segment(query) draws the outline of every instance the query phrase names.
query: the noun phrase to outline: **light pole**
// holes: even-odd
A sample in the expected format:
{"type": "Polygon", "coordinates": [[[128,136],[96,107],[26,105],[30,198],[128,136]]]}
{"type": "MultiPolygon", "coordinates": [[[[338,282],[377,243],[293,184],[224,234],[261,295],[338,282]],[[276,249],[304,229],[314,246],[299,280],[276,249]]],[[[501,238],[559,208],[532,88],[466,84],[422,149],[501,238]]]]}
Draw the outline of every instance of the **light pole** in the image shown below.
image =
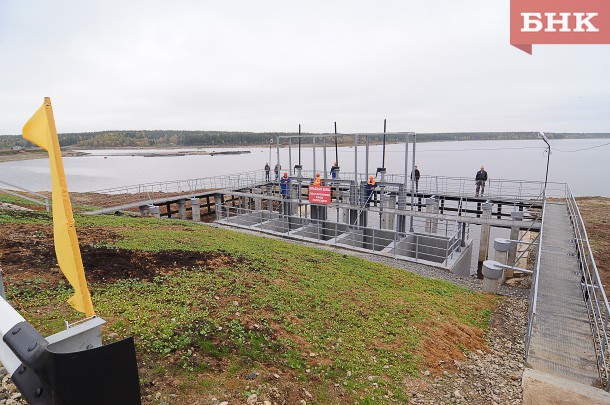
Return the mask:
{"type": "Polygon", "coordinates": [[[273,140],[271,137],[269,145],[269,164],[271,164],[272,150],[273,140]]]}
{"type": "Polygon", "coordinates": [[[544,187],[543,192],[543,202],[546,198],[546,190],[548,179],[549,164],[550,160],[551,148],[547,138],[544,134],[543,132],[539,132],[539,133],[538,137],[544,141],[547,145],[548,149],[547,150],[547,160],[546,171],[544,187]]]}

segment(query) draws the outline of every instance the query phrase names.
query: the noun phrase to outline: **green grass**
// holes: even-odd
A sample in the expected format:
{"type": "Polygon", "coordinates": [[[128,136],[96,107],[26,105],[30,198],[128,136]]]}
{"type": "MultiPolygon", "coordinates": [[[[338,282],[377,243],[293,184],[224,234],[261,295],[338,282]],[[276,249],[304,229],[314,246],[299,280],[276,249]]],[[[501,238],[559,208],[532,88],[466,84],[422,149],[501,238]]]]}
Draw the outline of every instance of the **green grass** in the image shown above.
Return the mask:
{"type": "MultiPolygon", "coordinates": [[[[109,247],[156,252],[164,250],[180,250],[221,253],[233,259],[217,267],[182,268],[177,262],[175,274],[157,276],[152,280],[129,279],[107,284],[92,284],[91,288],[95,310],[108,321],[108,328],[121,336],[134,335],[140,352],[158,359],[174,359],[163,368],[180,367],[186,373],[208,372],[215,361],[226,360],[225,372],[269,365],[291,371],[302,381],[317,381],[321,392],[336,383],[347,392],[366,398],[382,396],[390,390],[396,400],[410,395],[403,381],[418,374],[424,363],[423,341],[434,337],[442,325],[462,324],[486,330],[496,298],[472,292],[450,283],[420,277],[410,273],[350,256],[187,222],[107,216],[76,216],[77,227],[106,227],[123,236],[116,243],[101,243],[109,247]],[[366,378],[375,375],[376,387],[366,378]]],[[[43,315],[30,318],[34,325],[47,333],[56,332],[57,320],[76,316],[64,304],[70,293],[65,284],[54,286],[40,282],[20,286],[15,295],[29,313],[43,307],[43,315]]],[[[35,219],[35,223],[50,224],[50,217],[43,213],[27,219],[13,214],[12,222],[30,221],[35,219]]],[[[455,345],[462,351],[468,351],[466,342],[455,341],[455,345]]],[[[193,389],[209,384],[193,382],[193,389]]],[[[9,220],[0,213],[0,222],[9,220]]]]}

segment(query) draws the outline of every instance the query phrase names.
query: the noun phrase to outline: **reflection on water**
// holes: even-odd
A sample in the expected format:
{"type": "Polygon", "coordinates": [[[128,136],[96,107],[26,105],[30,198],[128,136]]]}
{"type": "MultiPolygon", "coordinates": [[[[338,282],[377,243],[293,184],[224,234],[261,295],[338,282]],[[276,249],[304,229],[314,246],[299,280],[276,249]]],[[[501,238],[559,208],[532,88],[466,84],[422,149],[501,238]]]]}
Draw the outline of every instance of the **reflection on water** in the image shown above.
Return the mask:
{"type": "MultiPolygon", "coordinates": [[[[91,156],[63,158],[69,189],[73,191],[90,191],[142,183],[206,177],[263,169],[267,161],[273,167],[277,159],[276,149],[262,148],[238,148],[238,150],[250,150],[251,154],[233,155],[199,155],[151,157],[131,156],[131,153],[142,153],[144,150],[94,150],[91,156]]],[[[491,179],[507,179],[544,181],[546,166],[545,144],[539,140],[523,141],[484,141],[421,143],[416,147],[416,162],[422,175],[461,177],[473,177],[480,166],[484,165],[491,179]]],[[[567,182],[575,195],[595,195],[610,196],[610,153],[610,145],[577,152],[570,152],[608,143],[609,139],[590,139],[586,140],[550,140],[553,149],[550,160],[549,182],[567,182]]],[[[50,190],[48,159],[0,163],[0,179],[33,190],[50,190]]],[[[404,144],[393,144],[386,147],[386,167],[388,173],[404,174],[405,158],[404,144]]],[[[316,147],[316,167],[314,167],[312,148],[303,148],[301,152],[303,169],[324,171],[324,157],[322,147],[316,147]]],[[[338,152],[341,171],[354,172],[354,147],[340,147],[338,152]]],[[[382,150],[381,144],[370,147],[369,172],[374,173],[377,167],[381,166],[382,150]]],[[[358,171],[363,173],[365,169],[365,146],[358,146],[358,171]]],[[[328,146],[326,156],[326,169],[329,170],[335,159],[335,149],[328,146]]],[[[288,169],[289,149],[280,149],[280,159],[283,169],[288,169]]],[[[298,149],[293,145],[291,157],[293,166],[298,163],[298,149]]],[[[219,148],[198,148],[207,152],[237,149],[219,148]]],[[[170,149],[171,153],[194,149],[170,149]]],[[[160,150],[147,150],[143,152],[157,152],[160,150]]],[[[408,156],[410,166],[411,149],[408,156]]]]}

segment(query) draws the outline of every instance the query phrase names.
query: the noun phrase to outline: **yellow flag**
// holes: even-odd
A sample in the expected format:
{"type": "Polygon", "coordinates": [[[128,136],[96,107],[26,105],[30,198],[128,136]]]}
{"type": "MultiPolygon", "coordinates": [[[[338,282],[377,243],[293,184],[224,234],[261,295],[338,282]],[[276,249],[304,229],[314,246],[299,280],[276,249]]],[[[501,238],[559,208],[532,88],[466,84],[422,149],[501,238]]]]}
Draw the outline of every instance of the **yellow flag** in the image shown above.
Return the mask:
{"type": "Polygon", "coordinates": [[[67,301],[72,307],[88,316],[94,315],[92,303],[85,276],[72,213],[71,203],[69,198],[61,154],[53,114],[50,98],[45,98],[45,102],[28,121],[23,128],[23,137],[48,151],[52,184],[52,205],[55,249],[58,263],[62,272],[74,289],[76,293],[67,301]]]}

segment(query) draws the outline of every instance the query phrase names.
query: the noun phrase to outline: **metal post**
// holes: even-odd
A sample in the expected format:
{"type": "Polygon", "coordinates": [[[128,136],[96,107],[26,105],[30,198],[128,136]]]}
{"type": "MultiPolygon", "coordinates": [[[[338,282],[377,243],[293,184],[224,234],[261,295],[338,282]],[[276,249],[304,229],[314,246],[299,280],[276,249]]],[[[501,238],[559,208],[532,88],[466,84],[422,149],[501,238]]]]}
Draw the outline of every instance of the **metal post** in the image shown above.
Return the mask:
{"type": "Polygon", "coordinates": [[[327,151],[326,149],[327,139],[325,135],[323,138],[323,172],[325,180],[327,177],[328,179],[327,166],[327,155],[326,157],[327,151]]]}
{"type": "Polygon", "coordinates": [[[281,175],[280,154],[279,143],[280,141],[279,135],[276,139],[276,146],[278,173],[278,177],[275,182],[279,182],[279,180],[282,176],[281,175]]]}
{"type": "Polygon", "coordinates": [[[367,134],[365,137],[366,142],[365,143],[365,178],[368,182],[369,172],[369,137],[367,134]]]}
{"type": "Polygon", "coordinates": [[[289,161],[288,168],[289,172],[290,172],[294,173],[292,164],[291,153],[291,139],[293,138],[288,138],[288,157],[289,161]]]}
{"type": "Polygon", "coordinates": [[[540,138],[546,143],[548,148],[547,151],[547,159],[546,170],[544,187],[543,192],[543,202],[546,198],[546,190],[548,178],[549,164],[550,160],[551,148],[547,138],[542,132],[539,132],[539,138],[540,138]]]}
{"type": "Polygon", "coordinates": [[[313,176],[314,178],[317,171],[316,158],[316,138],[314,135],[313,140],[313,176]]]}
{"type": "Polygon", "coordinates": [[[355,155],[354,162],[354,167],[355,181],[358,182],[358,155],[357,157],[358,149],[358,136],[356,133],[354,136],[354,151],[355,155]]]}
{"type": "MultiPolygon", "coordinates": [[[[416,135],[414,132],[413,137],[413,142],[412,161],[412,165],[411,172],[413,175],[414,171],[415,163],[416,141],[416,135]]],[[[414,199],[414,191],[415,193],[414,184],[414,179],[412,175],[411,178],[411,211],[413,211],[414,199]]],[[[413,221],[413,216],[411,216],[410,219],[410,232],[414,232],[413,221]]]]}

